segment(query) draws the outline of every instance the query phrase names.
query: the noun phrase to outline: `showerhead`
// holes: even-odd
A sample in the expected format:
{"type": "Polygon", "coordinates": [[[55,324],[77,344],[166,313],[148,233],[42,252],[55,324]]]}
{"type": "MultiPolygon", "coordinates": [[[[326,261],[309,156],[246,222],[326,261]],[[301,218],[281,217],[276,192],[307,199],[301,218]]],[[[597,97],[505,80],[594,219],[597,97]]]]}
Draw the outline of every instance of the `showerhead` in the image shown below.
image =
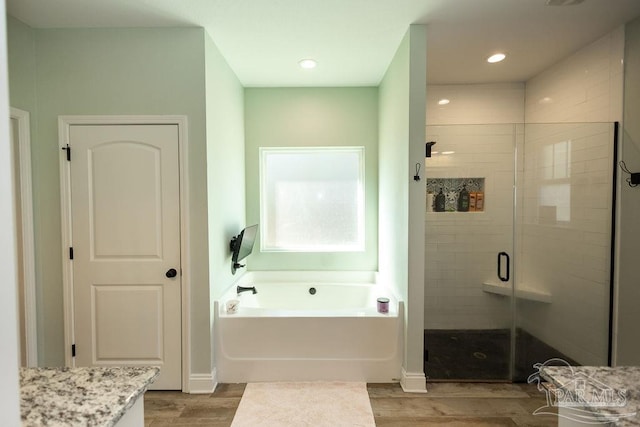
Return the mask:
{"type": "Polygon", "coordinates": [[[425,153],[425,157],[430,158],[431,156],[431,147],[436,144],[436,141],[428,141],[430,142],[426,142],[425,153]]]}

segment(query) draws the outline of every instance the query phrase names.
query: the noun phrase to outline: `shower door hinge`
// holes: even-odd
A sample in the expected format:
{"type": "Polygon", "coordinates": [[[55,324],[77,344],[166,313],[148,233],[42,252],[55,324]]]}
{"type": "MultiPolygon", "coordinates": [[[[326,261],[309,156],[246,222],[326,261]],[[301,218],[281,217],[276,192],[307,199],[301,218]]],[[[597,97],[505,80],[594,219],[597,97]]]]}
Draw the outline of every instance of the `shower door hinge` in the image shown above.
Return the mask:
{"type": "Polygon", "coordinates": [[[74,344],[72,344],[71,349],[71,353],[72,357],[76,357],[76,345],[74,344]]]}
{"type": "Polygon", "coordinates": [[[72,260],[74,259],[74,252],[73,247],[70,247],[69,250],[69,259],[72,260]]]}

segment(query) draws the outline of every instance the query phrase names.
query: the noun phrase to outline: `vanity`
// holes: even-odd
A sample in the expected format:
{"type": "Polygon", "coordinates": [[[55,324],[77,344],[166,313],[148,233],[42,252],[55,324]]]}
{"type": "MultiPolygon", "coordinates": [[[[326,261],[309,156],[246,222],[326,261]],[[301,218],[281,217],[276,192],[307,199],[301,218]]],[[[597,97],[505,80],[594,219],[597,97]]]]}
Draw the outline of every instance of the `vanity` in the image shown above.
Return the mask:
{"type": "Polygon", "coordinates": [[[579,426],[584,427],[588,425],[611,426],[640,426],[640,367],[622,367],[556,366],[545,366],[540,369],[540,376],[547,381],[547,404],[558,408],[558,425],[562,427],[569,426],[579,426]]]}
{"type": "Polygon", "coordinates": [[[21,417],[23,426],[48,426],[121,427],[144,427],[144,407],[143,396],[148,387],[158,376],[160,371],[159,367],[89,367],[63,368],[20,368],[20,391],[21,417]]]}

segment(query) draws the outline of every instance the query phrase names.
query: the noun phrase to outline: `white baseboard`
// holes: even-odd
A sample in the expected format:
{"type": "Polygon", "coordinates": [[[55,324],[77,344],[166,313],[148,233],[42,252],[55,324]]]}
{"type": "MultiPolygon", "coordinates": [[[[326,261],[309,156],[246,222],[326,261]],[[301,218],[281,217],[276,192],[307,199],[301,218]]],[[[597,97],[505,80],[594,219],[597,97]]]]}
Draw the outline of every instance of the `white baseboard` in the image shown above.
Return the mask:
{"type": "Polygon", "coordinates": [[[213,393],[217,385],[217,373],[215,368],[211,374],[191,374],[189,380],[189,394],[208,394],[213,393]]]}
{"type": "Polygon", "coordinates": [[[400,384],[404,392],[417,393],[427,393],[426,384],[426,377],[423,372],[413,373],[407,373],[403,366],[400,384]]]}

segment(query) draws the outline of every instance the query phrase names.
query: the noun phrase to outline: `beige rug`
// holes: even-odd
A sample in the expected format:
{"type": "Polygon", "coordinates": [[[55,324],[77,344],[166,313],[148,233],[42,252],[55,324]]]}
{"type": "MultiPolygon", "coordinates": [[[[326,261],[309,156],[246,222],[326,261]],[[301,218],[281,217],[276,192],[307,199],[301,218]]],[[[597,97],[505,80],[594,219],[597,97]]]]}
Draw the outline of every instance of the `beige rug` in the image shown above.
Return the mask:
{"type": "Polygon", "coordinates": [[[336,427],[340,426],[361,427],[376,427],[365,383],[343,382],[284,382],[282,383],[251,383],[247,385],[232,423],[232,427],[301,427],[305,426],[322,427],[336,427]]]}

